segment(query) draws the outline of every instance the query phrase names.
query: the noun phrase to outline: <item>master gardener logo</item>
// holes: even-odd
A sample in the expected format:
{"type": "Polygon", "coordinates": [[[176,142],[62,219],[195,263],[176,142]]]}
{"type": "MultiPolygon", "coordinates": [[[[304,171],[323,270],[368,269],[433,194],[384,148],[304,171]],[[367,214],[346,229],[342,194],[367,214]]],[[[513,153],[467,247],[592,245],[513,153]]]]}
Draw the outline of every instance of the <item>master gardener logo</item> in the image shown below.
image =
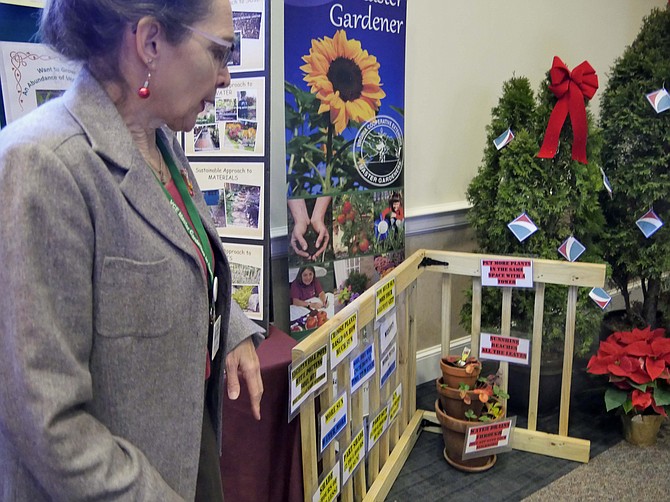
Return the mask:
{"type": "Polygon", "coordinates": [[[375,118],[364,123],[359,130],[354,141],[353,152],[356,163],[356,167],[361,177],[370,185],[381,187],[393,184],[401,176],[403,165],[403,137],[401,127],[392,117],[380,115],[375,118]]]}

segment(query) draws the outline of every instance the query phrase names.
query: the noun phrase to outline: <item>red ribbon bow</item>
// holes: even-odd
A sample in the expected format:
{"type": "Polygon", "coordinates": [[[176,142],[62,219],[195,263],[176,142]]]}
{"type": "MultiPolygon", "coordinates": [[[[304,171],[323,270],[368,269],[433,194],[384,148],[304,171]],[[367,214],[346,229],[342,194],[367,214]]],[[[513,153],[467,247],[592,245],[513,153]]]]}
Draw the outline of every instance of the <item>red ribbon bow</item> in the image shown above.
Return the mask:
{"type": "Polygon", "coordinates": [[[560,133],[566,118],[569,113],[573,132],[572,158],[587,165],[586,146],[588,128],[584,98],[591,99],[598,88],[598,78],[594,70],[588,61],[584,61],[571,72],[559,57],[555,56],[550,73],[552,84],[548,87],[558,99],[549,119],[543,143],[537,157],[544,158],[553,158],[557,151],[560,133]]]}

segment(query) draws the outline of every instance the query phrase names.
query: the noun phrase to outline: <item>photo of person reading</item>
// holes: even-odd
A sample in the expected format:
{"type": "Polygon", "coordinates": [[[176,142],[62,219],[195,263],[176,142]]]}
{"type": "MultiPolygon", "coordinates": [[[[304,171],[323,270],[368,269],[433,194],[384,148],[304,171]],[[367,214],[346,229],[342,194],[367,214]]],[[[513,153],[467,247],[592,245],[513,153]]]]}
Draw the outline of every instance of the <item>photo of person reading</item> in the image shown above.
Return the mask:
{"type": "Polygon", "coordinates": [[[292,305],[308,308],[314,310],[326,307],[328,306],[328,299],[319,281],[316,277],[316,273],[313,266],[310,265],[301,267],[295,280],[291,283],[290,292],[292,305]]]}

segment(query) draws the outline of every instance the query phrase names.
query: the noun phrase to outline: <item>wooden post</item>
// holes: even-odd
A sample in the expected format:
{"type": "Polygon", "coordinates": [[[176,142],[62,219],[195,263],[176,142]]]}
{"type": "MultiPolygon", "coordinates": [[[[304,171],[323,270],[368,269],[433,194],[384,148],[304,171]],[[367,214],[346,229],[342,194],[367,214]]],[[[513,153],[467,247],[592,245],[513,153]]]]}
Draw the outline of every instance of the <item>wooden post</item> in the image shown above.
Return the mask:
{"type": "Polygon", "coordinates": [[[536,431],[537,426],[537,414],[539,399],[539,386],[542,344],[544,302],[545,284],[540,282],[535,284],[535,296],[531,357],[529,396],[528,423],[528,430],[536,431]]]}

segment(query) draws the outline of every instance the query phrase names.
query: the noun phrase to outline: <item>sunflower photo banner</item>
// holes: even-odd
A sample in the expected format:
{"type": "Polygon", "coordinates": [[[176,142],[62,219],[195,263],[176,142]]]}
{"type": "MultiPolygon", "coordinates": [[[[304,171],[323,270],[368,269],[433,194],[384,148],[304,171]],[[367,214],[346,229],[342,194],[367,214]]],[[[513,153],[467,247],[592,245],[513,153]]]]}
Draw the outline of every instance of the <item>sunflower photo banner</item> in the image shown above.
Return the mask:
{"type": "Polygon", "coordinates": [[[291,333],[298,339],[319,326],[404,260],[405,231],[404,184],[404,118],[406,5],[402,0],[284,0],[285,108],[289,254],[290,310],[291,333]]]}

